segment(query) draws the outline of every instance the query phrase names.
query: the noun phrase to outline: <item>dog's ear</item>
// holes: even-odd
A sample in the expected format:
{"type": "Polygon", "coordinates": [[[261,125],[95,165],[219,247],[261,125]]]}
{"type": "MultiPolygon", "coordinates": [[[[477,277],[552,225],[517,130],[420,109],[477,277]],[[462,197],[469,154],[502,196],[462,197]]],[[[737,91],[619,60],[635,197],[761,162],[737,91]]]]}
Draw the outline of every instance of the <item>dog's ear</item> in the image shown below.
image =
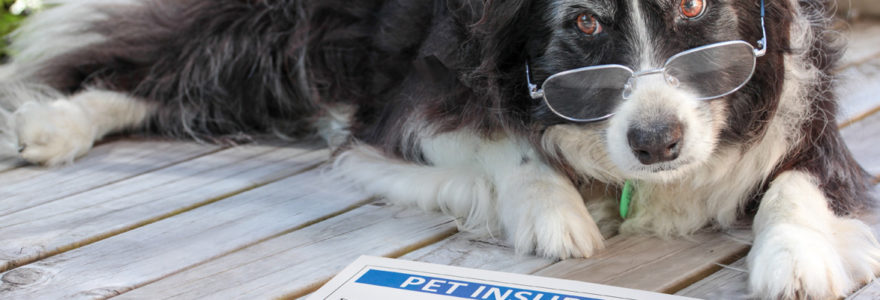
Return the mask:
{"type": "MultiPolygon", "coordinates": [[[[482,11],[478,14],[473,16],[474,20],[469,27],[472,40],[477,41],[480,55],[479,65],[465,79],[473,89],[482,98],[486,99],[488,105],[518,115],[521,120],[525,120],[529,118],[528,112],[532,103],[525,92],[527,90],[524,75],[524,64],[526,56],[525,48],[528,42],[529,26],[529,13],[534,1],[530,0],[487,0],[482,2],[482,11]]],[[[480,2],[478,1],[461,1],[465,2],[480,2]]]]}
{"type": "Polygon", "coordinates": [[[484,41],[481,51],[485,59],[480,69],[489,70],[503,70],[513,67],[521,69],[520,62],[524,60],[525,54],[522,50],[527,42],[528,22],[528,14],[532,1],[526,0],[487,0],[479,21],[472,26],[473,34],[484,41]]]}

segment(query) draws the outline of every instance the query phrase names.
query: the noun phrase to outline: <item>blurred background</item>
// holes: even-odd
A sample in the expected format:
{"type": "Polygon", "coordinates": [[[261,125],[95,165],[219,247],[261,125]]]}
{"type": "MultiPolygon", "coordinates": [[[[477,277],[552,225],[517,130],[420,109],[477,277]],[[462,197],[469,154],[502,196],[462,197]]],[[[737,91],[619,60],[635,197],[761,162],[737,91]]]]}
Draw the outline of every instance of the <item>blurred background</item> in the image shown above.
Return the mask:
{"type": "Polygon", "coordinates": [[[6,37],[16,28],[25,17],[37,11],[43,7],[43,0],[0,0],[3,5],[3,9],[0,12],[0,37],[4,37],[3,42],[0,46],[0,61],[4,60],[8,55],[6,48],[8,42],[6,37]]]}

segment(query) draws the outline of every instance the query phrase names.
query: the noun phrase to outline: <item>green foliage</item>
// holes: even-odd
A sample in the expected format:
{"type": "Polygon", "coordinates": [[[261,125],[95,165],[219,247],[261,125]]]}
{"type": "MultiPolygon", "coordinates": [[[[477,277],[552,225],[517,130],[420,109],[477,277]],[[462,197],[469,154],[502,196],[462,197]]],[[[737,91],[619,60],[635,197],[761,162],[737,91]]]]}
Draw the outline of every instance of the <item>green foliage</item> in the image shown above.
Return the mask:
{"type": "Polygon", "coordinates": [[[18,15],[14,14],[10,11],[10,8],[15,1],[16,0],[0,0],[0,3],[2,3],[2,10],[0,10],[0,37],[4,38],[0,44],[0,56],[5,58],[8,54],[6,48],[7,44],[8,44],[5,38],[7,36],[13,31],[14,31],[21,22],[25,17],[25,14],[18,15]]]}

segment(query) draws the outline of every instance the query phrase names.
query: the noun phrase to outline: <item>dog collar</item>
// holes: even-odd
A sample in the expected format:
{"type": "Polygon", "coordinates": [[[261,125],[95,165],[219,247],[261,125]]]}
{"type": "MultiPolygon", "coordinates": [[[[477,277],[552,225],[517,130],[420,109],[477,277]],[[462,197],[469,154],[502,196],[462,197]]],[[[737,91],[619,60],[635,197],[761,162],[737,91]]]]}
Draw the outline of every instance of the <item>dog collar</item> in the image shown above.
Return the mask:
{"type": "Polygon", "coordinates": [[[620,214],[622,218],[626,219],[629,213],[633,191],[633,184],[631,180],[626,180],[622,192],[620,202],[620,214]]]}

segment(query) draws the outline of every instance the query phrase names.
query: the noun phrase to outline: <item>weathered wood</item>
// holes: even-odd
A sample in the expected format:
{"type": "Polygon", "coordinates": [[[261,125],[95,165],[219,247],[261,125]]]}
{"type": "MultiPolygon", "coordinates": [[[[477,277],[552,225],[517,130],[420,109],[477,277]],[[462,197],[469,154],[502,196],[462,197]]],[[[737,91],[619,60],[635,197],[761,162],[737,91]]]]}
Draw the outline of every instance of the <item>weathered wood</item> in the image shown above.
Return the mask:
{"type": "Polygon", "coordinates": [[[404,259],[432,263],[507,272],[527,274],[533,273],[552,264],[553,260],[537,257],[533,255],[516,255],[513,249],[503,242],[463,232],[442,241],[417,250],[400,257],[404,259]]]}
{"type": "Polygon", "coordinates": [[[880,21],[867,19],[850,25],[843,29],[843,34],[846,35],[847,43],[847,47],[840,64],[841,68],[846,68],[846,67],[862,63],[866,60],[876,57],[880,54],[880,26],[880,21]]]}
{"type": "MultiPolygon", "coordinates": [[[[365,200],[359,193],[351,193],[342,188],[325,185],[326,181],[314,171],[288,178],[180,214],[121,234],[8,271],[0,275],[0,299],[15,299],[101,298],[116,295],[209,260],[323,219],[356,206],[365,200]]],[[[300,243],[326,245],[323,236],[316,235],[309,239],[299,239],[300,243]]],[[[319,257],[323,252],[311,252],[310,260],[319,265],[327,263],[319,257]]],[[[332,227],[325,230],[354,231],[353,227],[332,227]]],[[[339,251],[335,248],[323,248],[327,251],[339,251]]],[[[424,222],[424,216],[417,219],[424,222]]],[[[231,287],[227,281],[224,286],[231,287]]]]}
{"type": "Polygon", "coordinates": [[[4,158],[0,158],[0,172],[5,172],[25,165],[24,162],[14,157],[6,157],[4,158]]]}
{"type": "Polygon", "coordinates": [[[678,295],[703,299],[749,299],[747,284],[748,274],[745,257],[718,271],[686,288],[676,293],[678,295]]]}
{"type": "Polygon", "coordinates": [[[309,148],[282,148],[267,146],[242,146],[228,149],[146,174],[10,214],[0,218],[0,236],[4,237],[0,248],[0,271],[102,239],[192,208],[246,189],[300,172],[325,160],[328,151],[316,151],[309,148]]]}
{"type": "Polygon", "coordinates": [[[361,255],[389,256],[394,257],[413,248],[444,238],[455,232],[455,226],[451,218],[438,214],[423,213],[419,210],[400,207],[383,207],[382,202],[376,202],[314,225],[253,246],[171,276],[121,295],[118,299],[269,299],[281,297],[301,297],[313,291],[361,255]]]}
{"type": "Polygon", "coordinates": [[[666,240],[647,236],[617,236],[609,239],[607,248],[593,257],[585,259],[574,259],[561,261],[536,273],[537,275],[568,279],[661,292],[669,292],[677,290],[718,269],[718,262],[729,262],[742,255],[747,251],[749,245],[738,239],[715,232],[698,233],[689,239],[666,240]]]}
{"type": "Polygon", "coordinates": [[[873,300],[880,299],[880,282],[876,279],[868,284],[863,288],[846,298],[848,300],[873,300]]]}
{"type": "MultiPolygon", "coordinates": [[[[880,55],[857,65],[853,65],[843,70],[836,79],[838,85],[836,89],[840,99],[840,108],[838,114],[838,119],[844,127],[848,126],[852,121],[877,108],[880,107],[880,55]]],[[[876,47],[879,51],[880,47],[876,47]]]]}
{"type": "Polygon", "coordinates": [[[442,264],[487,269],[518,273],[533,273],[537,275],[569,279],[662,292],[668,292],[680,289],[720,268],[716,263],[728,262],[745,254],[752,235],[746,230],[734,230],[726,233],[712,232],[700,234],[688,239],[663,240],[646,236],[620,236],[611,238],[607,242],[608,248],[587,259],[561,261],[554,264],[552,261],[532,256],[517,256],[512,249],[502,243],[494,242],[462,233],[438,243],[408,254],[401,258],[442,264]]]}
{"type": "MultiPolygon", "coordinates": [[[[873,114],[858,122],[841,130],[841,134],[858,162],[870,173],[876,175],[880,175],[880,146],[880,112],[873,114]]],[[[880,85],[880,80],[877,84],[880,85]]]]}
{"type": "Polygon", "coordinates": [[[71,166],[49,169],[38,166],[28,166],[0,173],[0,216],[5,215],[98,187],[120,181],[163,168],[217,150],[218,146],[202,145],[190,142],[149,140],[127,140],[104,144],[95,148],[91,152],[71,166]]]}

